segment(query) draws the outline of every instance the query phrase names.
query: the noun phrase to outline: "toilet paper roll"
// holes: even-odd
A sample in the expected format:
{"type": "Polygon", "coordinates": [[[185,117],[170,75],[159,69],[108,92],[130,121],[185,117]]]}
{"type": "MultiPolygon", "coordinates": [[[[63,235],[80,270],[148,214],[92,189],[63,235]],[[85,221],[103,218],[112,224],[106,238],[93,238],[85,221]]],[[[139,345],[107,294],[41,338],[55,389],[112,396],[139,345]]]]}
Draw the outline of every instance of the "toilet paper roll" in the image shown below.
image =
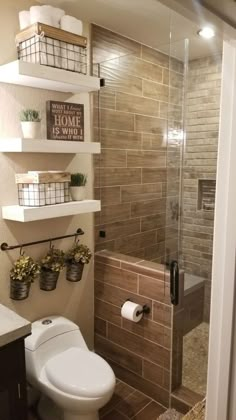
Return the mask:
{"type": "Polygon", "coordinates": [[[63,15],[60,22],[61,29],[78,35],[82,35],[83,30],[83,26],[82,21],[79,20],[72,16],[67,15],[63,15]]]}
{"type": "Polygon", "coordinates": [[[30,12],[28,11],[20,11],[19,14],[19,20],[20,30],[22,30],[27,27],[30,26],[30,12]]]}
{"type": "Polygon", "coordinates": [[[142,318],[143,314],[142,313],[138,315],[137,314],[143,310],[142,306],[133,302],[129,301],[126,301],[123,305],[121,309],[121,315],[122,317],[134,322],[139,322],[142,318]]]}

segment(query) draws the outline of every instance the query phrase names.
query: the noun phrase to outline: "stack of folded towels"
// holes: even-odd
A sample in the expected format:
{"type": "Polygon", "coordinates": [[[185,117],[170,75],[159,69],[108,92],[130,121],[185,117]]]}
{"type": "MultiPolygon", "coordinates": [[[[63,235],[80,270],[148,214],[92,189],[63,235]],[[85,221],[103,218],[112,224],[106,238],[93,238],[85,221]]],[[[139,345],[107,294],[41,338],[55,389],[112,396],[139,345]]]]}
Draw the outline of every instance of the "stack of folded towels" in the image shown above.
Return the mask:
{"type": "Polygon", "coordinates": [[[54,27],[59,28],[78,35],[82,35],[83,26],[81,21],[72,16],[66,15],[64,10],[48,5],[44,5],[42,6],[31,6],[29,11],[23,11],[19,12],[19,16],[20,28],[22,30],[27,27],[37,22],[49,25],[54,27]]]}

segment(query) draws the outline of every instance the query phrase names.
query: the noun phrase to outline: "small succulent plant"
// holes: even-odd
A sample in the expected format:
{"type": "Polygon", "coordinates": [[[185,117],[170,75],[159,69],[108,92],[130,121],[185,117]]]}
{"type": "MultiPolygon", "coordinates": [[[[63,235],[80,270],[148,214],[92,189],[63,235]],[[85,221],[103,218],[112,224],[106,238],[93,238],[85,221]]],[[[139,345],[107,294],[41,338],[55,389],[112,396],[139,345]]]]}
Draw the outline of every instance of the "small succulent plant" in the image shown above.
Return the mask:
{"type": "Polygon", "coordinates": [[[65,255],[63,251],[58,249],[56,249],[53,247],[51,247],[45,256],[41,259],[40,264],[42,270],[49,270],[55,272],[61,272],[65,265],[65,255]]]}
{"type": "Polygon", "coordinates": [[[90,249],[85,245],[76,243],[66,254],[65,257],[67,263],[77,263],[88,264],[92,256],[92,253],[90,249]]]}
{"type": "Polygon", "coordinates": [[[40,122],[41,120],[39,112],[37,110],[29,109],[24,109],[26,110],[22,110],[20,114],[20,120],[23,122],[40,122]]]}
{"type": "Polygon", "coordinates": [[[23,254],[15,261],[11,270],[10,271],[10,279],[13,280],[31,283],[36,278],[40,271],[40,269],[39,264],[34,261],[31,257],[23,254]]]}
{"type": "Polygon", "coordinates": [[[71,174],[71,179],[70,186],[85,186],[87,182],[87,175],[82,173],[75,173],[71,174]]]}

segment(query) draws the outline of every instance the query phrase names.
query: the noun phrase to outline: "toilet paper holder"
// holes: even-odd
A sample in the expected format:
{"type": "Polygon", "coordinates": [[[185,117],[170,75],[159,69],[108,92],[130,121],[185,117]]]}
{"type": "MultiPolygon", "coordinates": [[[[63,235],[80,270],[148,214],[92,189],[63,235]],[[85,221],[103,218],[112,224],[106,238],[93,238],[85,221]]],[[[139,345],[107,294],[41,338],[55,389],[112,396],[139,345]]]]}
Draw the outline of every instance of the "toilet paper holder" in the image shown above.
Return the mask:
{"type": "MultiPolygon", "coordinates": [[[[150,312],[150,307],[146,304],[145,304],[142,306],[142,310],[138,311],[137,312],[137,316],[141,315],[142,314],[149,314],[150,312]]],[[[126,301],[124,303],[128,301],[133,302],[131,299],[126,299],[126,301]]],[[[122,304],[121,307],[123,306],[122,304]]]]}
{"type": "Polygon", "coordinates": [[[144,314],[149,314],[150,312],[150,307],[146,304],[144,305],[143,306],[142,310],[137,312],[137,315],[144,314]]]}

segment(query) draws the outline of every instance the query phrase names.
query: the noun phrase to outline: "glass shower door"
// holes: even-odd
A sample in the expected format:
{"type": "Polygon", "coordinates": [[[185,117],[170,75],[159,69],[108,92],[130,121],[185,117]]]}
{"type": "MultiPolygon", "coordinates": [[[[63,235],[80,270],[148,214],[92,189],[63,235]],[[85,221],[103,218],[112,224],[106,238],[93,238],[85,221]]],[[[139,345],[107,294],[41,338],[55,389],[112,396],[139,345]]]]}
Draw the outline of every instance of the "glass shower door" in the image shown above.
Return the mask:
{"type": "Polygon", "coordinates": [[[200,400],[206,395],[208,352],[209,318],[211,285],[212,247],[213,241],[215,188],[218,137],[221,72],[221,53],[219,48],[206,51],[203,44],[197,55],[193,47],[196,40],[192,39],[170,44],[169,89],[168,125],[167,146],[167,189],[165,258],[166,258],[166,277],[168,281],[170,268],[170,282],[171,296],[173,303],[172,312],[173,332],[171,388],[174,397],[178,396],[182,400],[186,401],[186,407],[191,401],[191,397],[200,400]],[[182,59],[178,69],[175,57],[179,56],[182,48],[182,59]]]}
{"type": "Polygon", "coordinates": [[[182,382],[184,320],[184,305],[183,301],[184,291],[184,274],[182,268],[182,203],[183,181],[183,160],[185,145],[185,114],[186,82],[188,67],[188,41],[184,40],[177,43],[170,42],[169,51],[168,85],[169,91],[167,114],[166,158],[166,214],[165,237],[165,261],[163,261],[165,268],[165,280],[169,285],[170,300],[172,304],[172,345],[171,349],[172,355],[172,361],[170,369],[171,375],[171,392],[181,387],[182,382]]]}

